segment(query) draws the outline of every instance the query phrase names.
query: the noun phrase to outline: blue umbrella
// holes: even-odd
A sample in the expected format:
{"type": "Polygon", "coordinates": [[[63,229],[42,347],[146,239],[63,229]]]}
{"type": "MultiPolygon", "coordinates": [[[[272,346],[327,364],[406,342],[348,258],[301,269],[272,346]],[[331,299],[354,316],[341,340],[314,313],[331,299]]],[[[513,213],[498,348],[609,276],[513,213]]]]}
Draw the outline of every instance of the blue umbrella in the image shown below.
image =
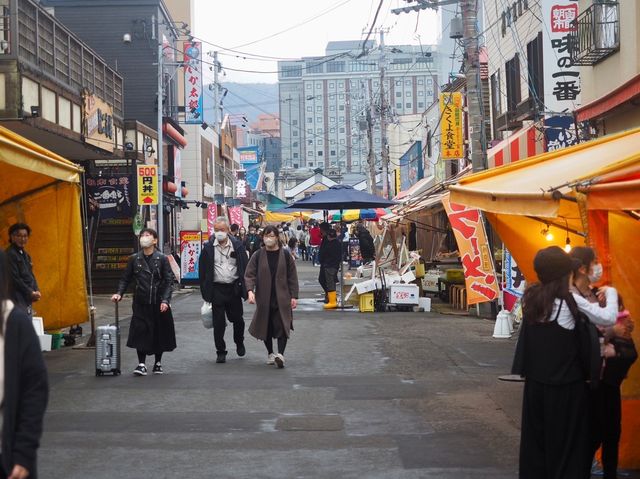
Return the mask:
{"type": "Polygon", "coordinates": [[[308,210],[329,210],[334,209],[338,210],[353,209],[382,208],[390,207],[396,204],[396,202],[365,192],[357,190],[350,186],[342,185],[335,185],[326,190],[320,191],[311,196],[305,198],[288,205],[287,209],[308,210]]]}

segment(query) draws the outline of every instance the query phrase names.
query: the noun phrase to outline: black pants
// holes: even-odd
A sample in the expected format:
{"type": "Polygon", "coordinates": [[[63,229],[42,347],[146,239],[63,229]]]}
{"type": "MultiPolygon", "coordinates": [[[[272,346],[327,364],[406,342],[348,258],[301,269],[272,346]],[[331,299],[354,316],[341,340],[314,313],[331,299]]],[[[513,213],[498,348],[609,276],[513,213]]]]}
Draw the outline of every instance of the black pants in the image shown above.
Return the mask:
{"type": "Polygon", "coordinates": [[[602,462],[604,479],[617,479],[618,453],[621,431],[621,400],[620,387],[601,382],[597,389],[591,392],[591,407],[592,451],[593,455],[601,445],[602,447],[602,462]]]}
{"type": "Polygon", "coordinates": [[[589,479],[590,473],[588,403],[588,392],[586,384],[580,381],[564,385],[549,385],[526,379],[524,389],[520,452],[519,479],[589,479]]]}
{"type": "Polygon", "coordinates": [[[338,268],[321,266],[318,280],[325,293],[330,292],[336,291],[336,286],[338,279],[338,268]]]}
{"type": "Polygon", "coordinates": [[[245,325],[243,318],[243,309],[242,298],[236,292],[233,284],[227,284],[215,283],[213,291],[212,313],[213,315],[213,328],[214,340],[217,353],[226,353],[226,344],[224,338],[226,327],[226,321],[229,320],[233,325],[233,337],[236,345],[243,344],[245,325]]]}

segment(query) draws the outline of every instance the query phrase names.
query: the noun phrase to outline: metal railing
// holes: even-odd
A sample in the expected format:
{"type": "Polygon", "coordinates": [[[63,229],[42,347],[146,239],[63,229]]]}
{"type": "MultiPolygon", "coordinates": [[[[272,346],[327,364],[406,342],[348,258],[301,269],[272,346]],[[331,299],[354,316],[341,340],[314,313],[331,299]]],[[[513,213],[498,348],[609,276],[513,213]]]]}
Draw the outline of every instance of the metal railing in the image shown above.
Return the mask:
{"type": "Polygon", "coordinates": [[[617,1],[596,1],[573,21],[575,29],[571,34],[572,44],[571,55],[573,64],[584,66],[593,66],[620,49],[620,36],[619,5],[617,1]]]}

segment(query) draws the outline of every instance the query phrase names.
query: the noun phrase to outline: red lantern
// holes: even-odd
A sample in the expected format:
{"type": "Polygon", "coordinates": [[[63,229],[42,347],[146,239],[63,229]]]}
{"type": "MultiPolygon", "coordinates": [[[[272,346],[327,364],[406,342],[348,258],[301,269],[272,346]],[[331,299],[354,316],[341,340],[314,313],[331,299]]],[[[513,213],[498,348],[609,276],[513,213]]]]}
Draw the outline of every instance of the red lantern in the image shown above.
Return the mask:
{"type": "Polygon", "coordinates": [[[189,191],[187,187],[183,186],[181,189],[181,194],[183,198],[184,198],[188,196],[189,191]]]}
{"type": "Polygon", "coordinates": [[[165,187],[164,189],[166,192],[174,194],[177,190],[177,185],[174,183],[169,181],[165,183],[165,187]]]}

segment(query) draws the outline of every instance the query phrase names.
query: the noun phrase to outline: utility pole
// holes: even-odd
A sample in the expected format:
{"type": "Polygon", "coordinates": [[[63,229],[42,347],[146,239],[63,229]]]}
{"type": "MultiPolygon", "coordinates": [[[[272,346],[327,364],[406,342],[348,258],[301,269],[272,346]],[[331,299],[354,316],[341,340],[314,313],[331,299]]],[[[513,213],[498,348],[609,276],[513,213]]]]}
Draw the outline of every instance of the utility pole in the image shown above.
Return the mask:
{"type": "MultiPolygon", "coordinates": [[[[389,199],[389,173],[388,169],[389,163],[388,146],[386,126],[386,113],[387,115],[385,88],[384,88],[386,60],[384,38],[385,31],[381,27],[380,32],[380,48],[381,52],[380,59],[380,119],[381,141],[382,178],[382,196],[387,199],[389,199]]],[[[375,172],[374,174],[374,186],[375,184],[375,172]]]]}
{"type": "Polygon", "coordinates": [[[158,193],[157,216],[157,222],[158,244],[160,251],[164,254],[164,229],[163,174],[164,176],[163,167],[164,160],[163,149],[163,89],[164,84],[163,57],[163,44],[160,38],[160,23],[159,19],[156,26],[157,30],[157,34],[156,38],[158,43],[157,47],[158,51],[157,55],[158,69],[157,98],[157,155],[158,165],[157,169],[158,177],[158,193]]]}
{"type": "Polygon", "coordinates": [[[369,193],[376,194],[376,182],[375,161],[375,157],[373,135],[373,122],[372,115],[370,109],[368,109],[366,115],[367,128],[368,148],[368,164],[369,168],[367,177],[368,189],[369,193]]]}
{"type": "Polygon", "coordinates": [[[462,0],[462,16],[464,28],[464,35],[463,39],[465,52],[465,74],[467,85],[467,101],[469,132],[471,152],[470,156],[473,172],[481,171],[486,169],[485,153],[482,140],[483,130],[483,120],[480,88],[481,90],[479,55],[479,45],[477,27],[478,0],[462,0]]]}
{"type": "Polygon", "coordinates": [[[214,66],[214,86],[213,90],[214,112],[214,127],[217,132],[219,132],[220,126],[218,119],[219,107],[219,88],[218,77],[219,69],[218,56],[218,52],[214,50],[213,54],[214,66]]]}

